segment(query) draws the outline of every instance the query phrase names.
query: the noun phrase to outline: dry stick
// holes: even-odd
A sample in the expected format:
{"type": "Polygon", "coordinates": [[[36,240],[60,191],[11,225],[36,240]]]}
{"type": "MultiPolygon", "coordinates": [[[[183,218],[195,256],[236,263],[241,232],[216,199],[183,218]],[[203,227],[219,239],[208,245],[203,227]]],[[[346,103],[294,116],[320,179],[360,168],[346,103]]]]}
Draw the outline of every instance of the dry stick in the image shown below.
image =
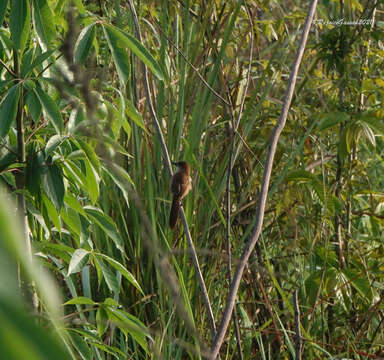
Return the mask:
{"type": "Polygon", "coordinates": [[[298,292],[296,288],[293,295],[294,314],[295,320],[295,333],[296,331],[295,340],[295,352],[296,354],[295,359],[297,360],[301,360],[302,358],[302,343],[301,330],[300,325],[301,327],[300,316],[300,311],[298,301],[298,292]]]}
{"type": "MultiPolygon", "coordinates": [[[[206,308],[212,339],[216,333],[216,328],[212,310],[204,280],[201,272],[197,255],[191,236],[185,214],[182,205],[180,211],[189,248],[195,268],[198,279],[201,289],[203,300],[206,308]]],[[[146,95],[151,116],[159,137],[163,153],[168,169],[170,175],[171,177],[173,173],[169,155],[158,119],[154,107],[150,90],[148,76],[148,71],[146,66],[143,62],[145,89],[146,95]]],[[[128,0],[128,2],[132,15],[137,35],[139,42],[142,42],[140,27],[134,5],[132,0],[128,0]]]]}
{"type": "Polygon", "coordinates": [[[251,253],[257,242],[261,232],[268,191],[273,163],[279,137],[285,125],[296,82],[297,75],[300,63],[304,52],[305,46],[315,10],[317,4],[317,0],[312,0],[304,26],[304,28],[297,53],[296,58],[291,71],[288,87],[284,100],[281,114],[278,122],[272,133],[268,154],[266,160],[256,216],[256,223],[243,252],[235,272],[233,280],[231,284],[223,316],[215,338],[212,344],[211,351],[211,355],[210,359],[215,359],[223,342],[225,334],[227,330],[235,302],[237,293],[244,270],[251,253]]]}

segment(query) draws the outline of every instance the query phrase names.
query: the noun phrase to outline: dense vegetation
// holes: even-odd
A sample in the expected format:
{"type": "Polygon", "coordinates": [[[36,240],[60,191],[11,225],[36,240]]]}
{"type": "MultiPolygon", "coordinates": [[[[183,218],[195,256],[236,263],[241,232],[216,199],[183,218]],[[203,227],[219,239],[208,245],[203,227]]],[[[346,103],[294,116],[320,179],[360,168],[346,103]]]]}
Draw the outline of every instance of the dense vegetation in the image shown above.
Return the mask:
{"type": "MultiPolygon", "coordinates": [[[[195,359],[207,356],[225,307],[231,279],[255,223],[269,139],[278,120],[309,4],[303,1],[224,1],[174,1],[0,0],[0,252],[0,352],[3,359],[195,359]],[[184,201],[185,221],[180,220],[174,232],[168,228],[170,160],[185,159],[192,167],[193,189],[184,201]]],[[[384,358],[384,275],[383,271],[384,197],[384,85],[383,0],[320,0],[307,42],[285,128],[280,137],[274,162],[261,235],[249,260],[237,294],[236,311],[220,350],[220,359],[257,359],[384,358]]]]}

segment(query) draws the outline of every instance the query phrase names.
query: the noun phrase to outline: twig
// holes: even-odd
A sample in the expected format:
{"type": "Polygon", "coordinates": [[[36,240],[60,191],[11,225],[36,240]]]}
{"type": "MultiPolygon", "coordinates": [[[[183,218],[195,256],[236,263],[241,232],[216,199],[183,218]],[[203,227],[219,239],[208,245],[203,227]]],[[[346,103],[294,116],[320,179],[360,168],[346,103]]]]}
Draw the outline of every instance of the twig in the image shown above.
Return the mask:
{"type": "Polygon", "coordinates": [[[261,233],[269,186],[273,162],[277,147],[278,140],[285,125],[294,91],[299,67],[304,51],[307,39],[312,22],[313,17],[317,4],[317,0],[312,0],[308,12],[299,46],[297,52],[295,61],[292,68],[289,80],[288,87],[284,100],[281,114],[278,122],[272,133],[269,149],[265,164],[261,188],[259,196],[259,202],[256,215],[256,223],[243,252],[235,272],[233,280],[231,284],[223,316],[215,338],[211,347],[211,359],[215,359],[223,342],[229,323],[234,306],[242,275],[249,258],[258,240],[261,233]]]}
{"type": "Polygon", "coordinates": [[[277,323],[275,318],[273,309],[269,301],[263,284],[260,277],[260,272],[257,276],[257,281],[261,290],[264,299],[265,305],[268,311],[271,318],[272,322],[275,332],[276,337],[280,347],[281,347],[283,343],[277,323]]]}
{"type": "MultiPolygon", "coordinates": [[[[213,313],[209,299],[208,294],[200,267],[197,255],[191,236],[183,207],[181,205],[180,211],[183,224],[190,251],[195,268],[196,273],[201,289],[203,299],[206,309],[212,337],[213,339],[216,333],[216,328],[213,313]]],[[[150,90],[148,76],[148,71],[146,65],[143,64],[145,89],[148,105],[152,119],[157,131],[159,138],[162,150],[170,176],[172,176],[173,173],[170,159],[166,145],[158,119],[155,111],[150,90]]],[[[132,0],[127,0],[132,14],[134,24],[138,40],[142,42],[140,27],[138,19],[133,2],[132,0]]]]}
{"type": "Polygon", "coordinates": [[[0,61],[0,62],[3,66],[8,72],[9,73],[14,77],[16,77],[16,75],[5,63],[1,58],[0,61]]]}
{"type": "Polygon", "coordinates": [[[178,53],[182,56],[184,60],[195,72],[200,79],[204,84],[217,98],[221,100],[224,104],[229,105],[228,101],[227,101],[210,86],[209,84],[200,73],[198,69],[191,63],[180,49],[173,43],[171,39],[169,39],[163,32],[161,28],[160,31],[162,35],[171,45],[171,46],[175,48],[178,53]]]}
{"type": "Polygon", "coordinates": [[[301,360],[302,358],[302,343],[301,330],[300,325],[301,327],[300,318],[300,311],[298,301],[298,293],[297,289],[294,290],[293,299],[294,310],[295,322],[295,333],[296,331],[295,338],[295,354],[296,352],[295,359],[297,360],[301,360]]]}

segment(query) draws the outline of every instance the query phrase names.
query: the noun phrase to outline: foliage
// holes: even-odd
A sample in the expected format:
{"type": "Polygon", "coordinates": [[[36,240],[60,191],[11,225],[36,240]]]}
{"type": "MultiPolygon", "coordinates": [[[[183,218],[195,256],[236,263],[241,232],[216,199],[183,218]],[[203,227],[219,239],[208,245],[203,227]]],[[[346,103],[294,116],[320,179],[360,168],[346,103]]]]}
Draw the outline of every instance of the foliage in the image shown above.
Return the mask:
{"type": "MultiPolygon", "coordinates": [[[[192,165],[193,189],[183,203],[198,253],[216,322],[220,320],[228,288],[226,245],[226,185],[232,140],[234,144],[230,194],[232,199],[230,240],[235,263],[252,228],[269,137],[277,120],[307,3],[288,1],[283,9],[278,2],[229,2],[225,1],[143,2],[136,3],[143,41],[138,41],[128,1],[5,0],[0,3],[0,181],[12,200],[0,199],[0,268],[3,276],[0,286],[1,351],[9,359],[99,359],[202,358],[201,352],[212,342],[198,284],[181,225],[173,232],[168,228],[169,182],[159,139],[152,123],[144,86],[143,63],[148,67],[157,116],[172,159],[184,159],[192,165]],[[44,280],[48,271],[54,277],[63,298],[51,280],[44,280]],[[22,218],[21,224],[14,222],[16,203],[22,218]],[[236,118],[241,119],[234,138],[231,134],[236,118]],[[29,261],[29,241],[37,264],[29,261]],[[37,291],[39,304],[26,295],[37,291]],[[254,37],[254,52],[250,54],[250,32],[254,37]],[[170,265],[165,272],[161,268],[167,261],[170,265]],[[246,93],[243,111],[240,101],[246,93]],[[248,65],[251,79],[247,85],[248,65]]],[[[294,357],[294,311],[291,300],[294,290],[298,290],[303,341],[303,358],[380,358],[384,344],[382,266],[383,248],[383,101],[383,2],[339,1],[319,1],[317,16],[323,20],[373,18],[375,23],[338,26],[319,21],[313,24],[288,122],[278,146],[262,235],[239,290],[237,307],[244,359],[294,357]]],[[[238,359],[235,332],[231,328],[221,352],[221,359],[238,359]]]]}

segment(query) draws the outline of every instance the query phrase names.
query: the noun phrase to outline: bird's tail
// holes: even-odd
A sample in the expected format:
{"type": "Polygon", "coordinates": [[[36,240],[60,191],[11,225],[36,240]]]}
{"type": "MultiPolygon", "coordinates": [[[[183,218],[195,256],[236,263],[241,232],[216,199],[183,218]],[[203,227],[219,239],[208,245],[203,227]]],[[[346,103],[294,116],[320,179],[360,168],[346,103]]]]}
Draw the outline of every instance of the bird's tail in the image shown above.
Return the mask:
{"type": "Polygon", "coordinates": [[[173,199],[170,215],[169,220],[169,225],[172,230],[175,227],[178,217],[180,206],[180,202],[179,198],[175,196],[173,199]]]}

